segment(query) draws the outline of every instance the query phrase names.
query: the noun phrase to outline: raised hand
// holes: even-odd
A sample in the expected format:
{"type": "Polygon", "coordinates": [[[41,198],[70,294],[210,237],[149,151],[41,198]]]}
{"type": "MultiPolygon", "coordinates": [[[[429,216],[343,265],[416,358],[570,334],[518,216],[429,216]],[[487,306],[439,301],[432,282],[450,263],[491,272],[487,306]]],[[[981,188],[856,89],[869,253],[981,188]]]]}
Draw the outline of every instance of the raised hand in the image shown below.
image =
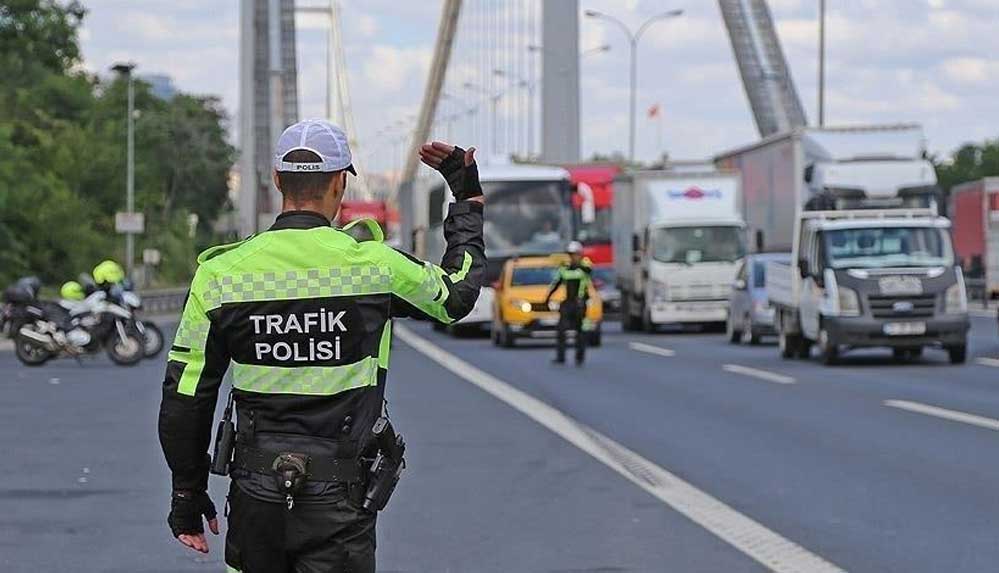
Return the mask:
{"type": "Polygon", "coordinates": [[[465,149],[442,142],[435,141],[421,146],[419,153],[423,163],[440,172],[446,180],[456,200],[474,200],[482,202],[482,191],[475,159],[475,148],[465,149]]]}

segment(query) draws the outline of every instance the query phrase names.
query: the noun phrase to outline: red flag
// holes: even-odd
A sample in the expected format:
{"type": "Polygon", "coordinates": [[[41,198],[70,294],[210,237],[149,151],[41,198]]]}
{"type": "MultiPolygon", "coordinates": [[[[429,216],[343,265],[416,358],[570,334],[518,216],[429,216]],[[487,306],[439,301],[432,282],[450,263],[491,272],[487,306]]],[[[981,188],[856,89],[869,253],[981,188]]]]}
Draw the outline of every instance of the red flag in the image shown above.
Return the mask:
{"type": "Polygon", "coordinates": [[[649,118],[655,118],[659,116],[661,109],[659,103],[653,105],[649,108],[647,113],[649,118]]]}

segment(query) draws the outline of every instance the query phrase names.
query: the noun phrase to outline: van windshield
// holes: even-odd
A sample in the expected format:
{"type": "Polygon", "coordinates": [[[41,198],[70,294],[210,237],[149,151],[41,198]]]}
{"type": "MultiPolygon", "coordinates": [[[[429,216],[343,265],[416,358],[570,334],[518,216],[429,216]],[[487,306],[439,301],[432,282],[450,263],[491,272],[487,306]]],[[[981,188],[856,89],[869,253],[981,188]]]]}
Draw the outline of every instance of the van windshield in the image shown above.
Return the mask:
{"type": "Polygon", "coordinates": [[[745,250],[741,228],[733,226],[713,226],[709,227],[686,227],[660,228],[653,231],[651,250],[652,257],[657,261],[665,263],[678,263],[693,264],[703,262],[734,262],[744,256],[745,250]]]}
{"type": "Polygon", "coordinates": [[[825,248],[829,265],[833,268],[868,268],[950,266],[955,263],[949,235],[945,229],[929,227],[889,227],[887,228],[863,228],[830,230],[824,232],[825,248]]]}

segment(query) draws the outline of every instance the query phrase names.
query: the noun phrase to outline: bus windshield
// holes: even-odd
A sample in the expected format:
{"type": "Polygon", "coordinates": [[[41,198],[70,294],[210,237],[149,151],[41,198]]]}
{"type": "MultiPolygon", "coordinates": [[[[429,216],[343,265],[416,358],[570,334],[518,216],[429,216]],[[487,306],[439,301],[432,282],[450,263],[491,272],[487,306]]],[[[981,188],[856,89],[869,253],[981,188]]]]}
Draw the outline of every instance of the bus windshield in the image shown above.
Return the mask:
{"type": "Polygon", "coordinates": [[[570,229],[565,183],[561,181],[491,181],[482,184],[488,205],[484,225],[484,236],[488,256],[497,257],[528,253],[549,253],[564,250],[570,229]]]}
{"type": "Polygon", "coordinates": [[[741,228],[733,226],[712,226],[708,227],[674,227],[657,229],[653,231],[651,250],[653,258],[660,262],[693,264],[703,262],[733,262],[743,257],[745,252],[741,228]]]}
{"type": "Polygon", "coordinates": [[[824,232],[826,256],[832,268],[864,268],[950,266],[954,264],[953,252],[948,234],[944,229],[929,227],[886,227],[884,228],[862,228],[829,230],[824,232]]]}

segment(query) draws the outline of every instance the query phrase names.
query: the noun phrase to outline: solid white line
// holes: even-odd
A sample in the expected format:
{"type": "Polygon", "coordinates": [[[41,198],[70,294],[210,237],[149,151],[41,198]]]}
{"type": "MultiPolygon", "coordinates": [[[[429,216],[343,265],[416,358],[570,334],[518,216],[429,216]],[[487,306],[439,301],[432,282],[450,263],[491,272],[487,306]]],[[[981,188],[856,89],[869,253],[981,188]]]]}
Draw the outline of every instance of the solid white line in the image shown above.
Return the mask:
{"type": "Polygon", "coordinates": [[[995,367],[999,367],[999,359],[991,358],[981,357],[976,359],[976,363],[985,366],[995,367]]]}
{"type": "Polygon", "coordinates": [[[665,357],[670,357],[675,356],[676,352],[670,349],[638,342],[630,342],[629,346],[632,350],[665,357]]]}
{"type": "Polygon", "coordinates": [[[793,377],[777,373],[739,365],[735,364],[725,364],[722,368],[726,371],[780,384],[795,384],[796,380],[793,377]]]}
{"type": "Polygon", "coordinates": [[[844,570],[728,506],[722,502],[620,444],[567,416],[560,411],[464,361],[399,325],[394,330],[401,340],[443,367],[514,408],[591,456],[770,570],[781,573],[843,573],[844,570]]]}
{"type": "Polygon", "coordinates": [[[884,405],[890,407],[931,416],[939,418],[963,423],[996,431],[999,431],[999,420],[978,415],[938,407],[920,403],[902,400],[885,400],[884,405]]]}

